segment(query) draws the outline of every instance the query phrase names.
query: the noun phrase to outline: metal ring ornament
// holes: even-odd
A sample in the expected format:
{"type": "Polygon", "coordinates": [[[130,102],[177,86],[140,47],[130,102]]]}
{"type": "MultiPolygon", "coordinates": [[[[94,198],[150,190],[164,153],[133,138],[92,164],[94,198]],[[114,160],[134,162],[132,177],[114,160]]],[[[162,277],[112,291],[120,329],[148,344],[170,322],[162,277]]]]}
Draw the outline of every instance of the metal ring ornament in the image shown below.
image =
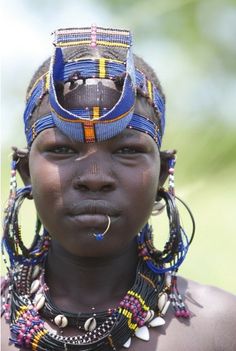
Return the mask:
{"type": "Polygon", "coordinates": [[[96,240],[100,241],[103,240],[103,239],[105,235],[108,231],[110,227],[111,223],[111,220],[109,216],[107,214],[108,223],[106,228],[104,232],[102,233],[93,233],[93,236],[95,236],[96,240]]]}

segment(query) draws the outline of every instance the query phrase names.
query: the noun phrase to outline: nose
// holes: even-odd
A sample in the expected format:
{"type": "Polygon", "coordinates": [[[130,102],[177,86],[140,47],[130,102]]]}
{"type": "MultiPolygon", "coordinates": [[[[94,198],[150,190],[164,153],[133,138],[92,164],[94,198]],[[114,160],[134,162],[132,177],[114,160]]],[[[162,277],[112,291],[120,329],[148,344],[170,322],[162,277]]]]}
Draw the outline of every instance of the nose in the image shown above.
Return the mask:
{"type": "Polygon", "coordinates": [[[115,189],[116,185],[115,179],[112,173],[111,166],[109,162],[104,155],[103,157],[95,155],[86,159],[78,161],[78,170],[76,175],[73,181],[73,187],[78,190],[82,192],[109,192],[115,189]]]}

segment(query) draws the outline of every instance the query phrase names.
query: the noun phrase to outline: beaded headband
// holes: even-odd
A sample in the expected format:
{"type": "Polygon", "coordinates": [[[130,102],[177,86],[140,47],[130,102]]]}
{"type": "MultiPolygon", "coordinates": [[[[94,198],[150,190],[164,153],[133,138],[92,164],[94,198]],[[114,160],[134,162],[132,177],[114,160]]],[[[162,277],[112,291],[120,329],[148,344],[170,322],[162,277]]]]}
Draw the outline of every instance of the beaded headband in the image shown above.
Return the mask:
{"type": "Polygon", "coordinates": [[[48,128],[57,127],[66,135],[77,141],[89,143],[106,140],[118,134],[126,128],[133,128],[150,135],[160,148],[165,122],[165,105],[164,100],[156,86],[140,71],[134,67],[133,56],[131,50],[132,40],[130,32],[126,30],[108,29],[93,26],[89,28],[58,29],[54,34],[54,43],[55,48],[54,53],[51,59],[50,70],[37,80],[28,96],[24,115],[25,131],[28,145],[31,145],[36,136],[43,130],[48,128]],[[62,82],[66,83],[72,74],[76,74],[77,78],[85,80],[90,78],[115,80],[119,76],[123,82],[120,97],[111,109],[103,109],[99,105],[88,108],[67,109],[60,104],[57,92],[57,84],[62,82]],[[94,48],[99,46],[123,48],[126,52],[126,58],[124,62],[118,60],[102,58],[84,59],[82,58],[64,61],[63,52],[63,48],[85,46],[89,45],[94,48]],[[137,89],[145,96],[147,96],[149,101],[156,111],[159,117],[159,122],[155,123],[148,118],[134,112],[137,89]],[[30,127],[30,119],[34,110],[39,104],[45,93],[49,93],[49,103],[50,111],[44,115],[39,119],[30,127]]]}

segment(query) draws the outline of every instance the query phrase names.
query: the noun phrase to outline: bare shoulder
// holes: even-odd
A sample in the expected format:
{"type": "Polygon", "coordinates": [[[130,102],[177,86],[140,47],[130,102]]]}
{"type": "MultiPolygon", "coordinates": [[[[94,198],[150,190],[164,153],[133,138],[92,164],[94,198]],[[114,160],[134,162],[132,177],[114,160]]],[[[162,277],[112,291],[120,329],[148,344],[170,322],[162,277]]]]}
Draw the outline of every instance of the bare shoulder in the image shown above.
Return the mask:
{"type": "Polygon", "coordinates": [[[211,318],[214,314],[216,320],[218,315],[221,319],[223,314],[227,318],[236,316],[236,295],[232,294],[217,287],[200,284],[196,282],[182,278],[180,278],[180,286],[183,293],[185,294],[187,303],[190,303],[193,307],[195,306],[202,307],[202,313],[206,312],[210,313],[211,318]]]}
{"type": "Polygon", "coordinates": [[[193,281],[180,278],[180,287],[185,296],[185,301],[193,315],[192,320],[192,327],[197,327],[199,331],[199,337],[205,336],[206,340],[211,340],[213,346],[212,350],[232,351],[236,350],[235,326],[236,326],[236,296],[230,293],[216,287],[200,284],[193,281]]]}

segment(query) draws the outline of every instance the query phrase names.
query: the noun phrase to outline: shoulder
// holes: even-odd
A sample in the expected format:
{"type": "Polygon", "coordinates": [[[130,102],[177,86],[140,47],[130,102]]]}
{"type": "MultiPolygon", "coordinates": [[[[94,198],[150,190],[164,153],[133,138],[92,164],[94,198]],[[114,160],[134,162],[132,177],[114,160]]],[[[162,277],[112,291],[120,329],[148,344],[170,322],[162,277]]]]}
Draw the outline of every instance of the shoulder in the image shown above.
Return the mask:
{"type": "Polygon", "coordinates": [[[205,285],[203,285],[193,281],[180,278],[180,285],[181,289],[185,295],[185,300],[193,315],[193,320],[192,324],[196,326],[201,331],[202,335],[211,340],[212,344],[214,345],[213,350],[231,351],[236,350],[235,325],[236,325],[236,296],[230,293],[216,287],[205,285]]]}
{"type": "Polygon", "coordinates": [[[214,286],[204,285],[191,280],[183,279],[185,278],[180,278],[180,286],[182,290],[186,297],[187,301],[194,303],[194,301],[199,301],[200,306],[202,302],[203,307],[208,306],[207,310],[212,314],[218,314],[222,313],[226,315],[227,310],[231,316],[231,314],[235,314],[236,310],[236,295],[230,293],[214,286]]]}

